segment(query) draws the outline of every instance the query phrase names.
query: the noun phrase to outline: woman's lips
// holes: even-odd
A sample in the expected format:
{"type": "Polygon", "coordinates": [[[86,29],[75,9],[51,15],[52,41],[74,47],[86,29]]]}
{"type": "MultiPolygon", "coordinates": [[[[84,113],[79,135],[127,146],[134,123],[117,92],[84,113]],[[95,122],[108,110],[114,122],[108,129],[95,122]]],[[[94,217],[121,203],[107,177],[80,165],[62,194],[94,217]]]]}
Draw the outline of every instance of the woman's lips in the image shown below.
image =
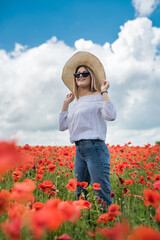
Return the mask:
{"type": "Polygon", "coordinates": [[[78,79],[78,81],[84,81],[86,79],[78,79]]]}

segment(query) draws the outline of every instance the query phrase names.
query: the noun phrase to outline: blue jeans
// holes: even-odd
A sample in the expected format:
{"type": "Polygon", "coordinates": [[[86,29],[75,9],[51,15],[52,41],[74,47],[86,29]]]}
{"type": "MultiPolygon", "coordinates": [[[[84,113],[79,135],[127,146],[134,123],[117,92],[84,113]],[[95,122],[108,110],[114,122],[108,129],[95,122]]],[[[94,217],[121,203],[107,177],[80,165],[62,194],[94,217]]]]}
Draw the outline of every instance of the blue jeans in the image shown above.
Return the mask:
{"type": "MultiPolygon", "coordinates": [[[[75,179],[76,177],[78,182],[82,182],[84,181],[89,183],[87,184],[94,183],[99,183],[101,188],[101,190],[97,190],[96,193],[101,199],[107,203],[107,206],[111,205],[112,201],[110,194],[111,193],[110,176],[110,156],[108,148],[104,141],[97,139],[93,140],[83,140],[77,141],[75,142],[76,148],[75,169],[75,179]]],[[[78,185],[77,190],[77,194],[78,198],[81,195],[82,187],[78,185]]]]}

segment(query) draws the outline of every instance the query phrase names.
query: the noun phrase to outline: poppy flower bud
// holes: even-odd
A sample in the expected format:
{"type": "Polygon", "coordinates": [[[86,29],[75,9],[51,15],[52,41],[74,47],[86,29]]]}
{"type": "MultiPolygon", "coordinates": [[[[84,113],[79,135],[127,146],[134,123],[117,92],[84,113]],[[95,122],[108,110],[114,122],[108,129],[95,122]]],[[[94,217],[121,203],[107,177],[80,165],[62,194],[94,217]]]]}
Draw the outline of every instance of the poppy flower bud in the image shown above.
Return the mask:
{"type": "Polygon", "coordinates": [[[111,191],[111,198],[115,197],[114,196],[114,193],[112,189],[111,191]]]}

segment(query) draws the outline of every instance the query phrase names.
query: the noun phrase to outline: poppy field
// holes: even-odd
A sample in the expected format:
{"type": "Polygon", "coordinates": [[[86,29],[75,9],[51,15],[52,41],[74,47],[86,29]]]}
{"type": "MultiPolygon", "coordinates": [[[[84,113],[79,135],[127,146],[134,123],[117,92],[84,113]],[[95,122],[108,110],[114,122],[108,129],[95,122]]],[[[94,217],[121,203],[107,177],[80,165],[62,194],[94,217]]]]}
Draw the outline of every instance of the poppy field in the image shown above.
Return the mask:
{"type": "Polygon", "coordinates": [[[23,240],[70,240],[74,239],[78,240],[93,239],[100,240],[104,239],[111,240],[160,240],[160,145],[156,144],[153,146],[149,144],[142,146],[132,146],[130,142],[122,146],[118,145],[114,146],[107,145],[110,152],[111,176],[111,195],[113,202],[108,209],[103,201],[96,196],[101,186],[97,183],[89,185],[85,182],[78,182],[74,175],[75,146],[31,146],[27,144],[24,146],[18,146],[13,142],[0,141],[0,239],[23,240]],[[87,197],[83,192],[78,200],[76,196],[76,187],[81,185],[83,189],[87,190],[87,197]]]}

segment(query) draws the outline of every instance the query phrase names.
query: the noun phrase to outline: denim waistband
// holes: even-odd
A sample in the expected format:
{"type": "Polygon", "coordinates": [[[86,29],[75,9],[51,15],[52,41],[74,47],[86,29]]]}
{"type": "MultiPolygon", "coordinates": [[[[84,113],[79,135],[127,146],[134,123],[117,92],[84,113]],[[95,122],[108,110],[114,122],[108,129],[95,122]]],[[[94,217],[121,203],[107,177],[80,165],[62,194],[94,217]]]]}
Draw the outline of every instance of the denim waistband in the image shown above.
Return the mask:
{"type": "Polygon", "coordinates": [[[100,142],[105,142],[103,140],[97,139],[81,139],[83,140],[75,141],[75,145],[77,146],[81,144],[82,143],[89,143],[89,142],[93,143],[100,142]]]}

